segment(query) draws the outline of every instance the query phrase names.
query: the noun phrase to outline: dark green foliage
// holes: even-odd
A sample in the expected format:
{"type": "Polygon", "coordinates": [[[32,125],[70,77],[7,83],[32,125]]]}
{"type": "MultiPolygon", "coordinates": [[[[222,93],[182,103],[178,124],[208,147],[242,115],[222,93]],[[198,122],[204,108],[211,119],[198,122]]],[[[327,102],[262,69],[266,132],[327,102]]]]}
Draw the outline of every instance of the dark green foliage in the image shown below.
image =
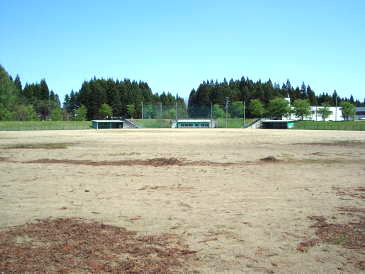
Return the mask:
{"type": "MultiPolygon", "coordinates": [[[[290,82],[288,81],[284,84],[282,90],[278,84],[274,84],[270,81],[264,82],[259,81],[255,82],[247,78],[242,77],[240,80],[235,80],[231,79],[228,84],[226,80],[221,83],[210,81],[203,82],[198,88],[199,89],[191,91],[189,98],[188,112],[191,117],[209,117],[209,108],[205,108],[211,104],[224,105],[227,97],[231,103],[229,107],[231,115],[237,117],[242,117],[243,111],[242,103],[235,103],[238,102],[246,102],[248,105],[252,99],[258,99],[265,104],[266,104],[275,97],[286,97],[292,93],[292,88],[290,82]]],[[[248,117],[254,117],[254,116],[250,109],[246,109],[246,113],[248,117]]]]}
{"type": "MultiPolygon", "coordinates": [[[[352,98],[340,98],[335,90],[332,95],[324,93],[317,96],[309,85],[303,84],[299,87],[293,87],[288,79],[281,87],[278,83],[274,83],[269,79],[266,83],[260,80],[255,82],[244,77],[238,80],[206,81],[199,85],[198,89],[193,89],[190,94],[187,109],[183,99],[170,93],[154,94],[146,82],[128,80],[98,79],[94,78],[89,81],[85,81],[78,92],[73,91],[65,96],[63,105],[64,117],[68,119],[75,119],[76,111],[83,104],[87,110],[86,119],[91,120],[99,117],[99,111],[102,104],[108,104],[112,110],[112,116],[129,117],[128,105],[134,105],[133,117],[156,118],[168,117],[173,120],[176,116],[176,103],[178,118],[209,118],[211,114],[211,105],[217,105],[225,111],[225,102],[227,97],[230,103],[227,108],[229,117],[242,117],[243,111],[241,102],[245,102],[250,107],[250,100],[259,99],[264,109],[268,107],[270,101],[278,97],[289,97],[293,103],[296,99],[308,100],[312,106],[327,103],[331,106],[340,106],[342,102],[347,102],[357,106],[365,106],[365,101],[361,102],[352,98]],[[143,105],[143,116],[142,113],[142,101],[143,105]]],[[[0,120],[27,119],[35,115],[25,115],[33,108],[37,115],[37,119],[47,120],[52,118],[52,113],[56,110],[59,114],[60,102],[57,94],[49,89],[45,79],[43,79],[38,83],[26,83],[24,88],[18,75],[13,79],[0,64],[0,120]],[[32,106],[32,108],[24,108],[24,106],[32,106]]],[[[248,107],[245,112],[247,118],[252,118],[258,115],[252,108],[248,107]]],[[[350,118],[352,114],[348,115],[344,117],[350,118]]]]}
{"type": "Polygon", "coordinates": [[[148,117],[155,118],[153,112],[148,107],[149,105],[161,103],[164,105],[169,105],[174,106],[177,101],[179,105],[185,105],[184,100],[169,93],[162,93],[161,95],[153,94],[147,83],[141,81],[139,82],[126,79],[122,81],[110,79],[107,80],[94,78],[89,81],[84,82],[79,92],[73,92],[68,96],[66,96],[64,106],[70,113],[74,112],[76,108],[82,104],[86,106],[87,110],[87,119],[90,120],[97,118],[102,104],[107,104],[112,107],[113,116],[124,117],[142,117],[142,102],[147,108],[143,110],[148,117]],[[135,107],[132,116],[129,111],[132,105],[135,107]]]}
{"type": "Polygon", "coordinates": [[[19,75],[16,75],[16,77],[14,81],[14,83],[17,88],[19,93],[23,92],[22,91],[22,85],[19,75]]]}
{"type": "Polygon", "coordinates": [[[14,108],[20,101],[20,95],[19,91],[17,87],[11,79],[9,75],[1,65],[0,66],[0,120],[11,120],[12,118],[12,113],[14,109],[14,108]]]}
{"type": "Polygon", "coordinates": [[[229,110],[230,116],[233,118],[239,118],[243,117],[243,103],[240,101],[236,101],[231,104],[229,110]]]}
{"type": "MultiPolygon", "coordinates": [[[[190,94],[188,102],[188,112],[190,116],[194,118],[209,117],[210,109],[210,104],[215,104],[224,105],[226,97],[229,97],[230,102],[245,101],[249,106],[251,100],[257,99],[261,101],[264,108],[267,108],[269,101],[277,97],[285,98],[289,97],[292,103],[297,99],[308,100],[311,106],[320,105],[326,102],[333,106],[338,105],[339,107],[341,101],[352,101],[357,106],[365,105],[365,100],[363,104],[358,100],[354,100],[353,97],[348,98],[340,98],[335,90],[332,96],[327,93],[323,93],[317,96],[310,86],[302,83],[301,87],[293,87],[288,79],[281,87],[278,83],[273,83],[270,79],[266,82],[259,81],[255,82],[247,78],[243,77],[239,80],[230,80],[228,84],[225,80],[222,82],[205,81],[199,85],[198,89],[193,89],[190,94]]],[[[246,112],[247,117],[257,117],[257,114],[253,113],[251,108],[248,108],[246,112]]]]}
{"type": "Polygon", "coordinates": [[[58,96],[53,91],[49,91],[48,85],[43,78],[40,83],[26,84],[22,91],[22,95],[23,101],[27,104],[32,105],[42,120],[46,120],[51,118],[51,114],[53,110],[60,107],[60,102],[58,96]]]}

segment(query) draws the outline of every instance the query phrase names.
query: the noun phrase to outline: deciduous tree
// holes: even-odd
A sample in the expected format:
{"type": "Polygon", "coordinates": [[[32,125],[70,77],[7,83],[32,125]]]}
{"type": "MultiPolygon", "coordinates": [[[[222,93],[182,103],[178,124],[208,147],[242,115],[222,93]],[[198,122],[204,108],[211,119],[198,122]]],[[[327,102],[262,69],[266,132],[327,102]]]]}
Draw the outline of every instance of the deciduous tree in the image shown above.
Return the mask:
{"type": "Polygon", "coordinates": [[[135,106],[134,104],[130,104],[128,105],[127,106],[127,111],[131,119],[132,118],[133,118],[136,111],[135,106]]]}
{"type": "Polygon", "coordinates": [[[355,106],[349,102],[343,101],[345,102],[341,102],[340,107],[341,105],[342,116],[343,116],[345,120],[349,120],[349,118],[354,117],[355,113],[355,106]]]}
{"type": "Polygon", "coordinates": [[[300,117],[300,120],[304,120],[303,119],[311,114],[311,107],[309,101],[305,99],[298,99],[293,102],[293,108],[294,106],[293,113],[298,117],[300,117]]]}
{"type": "Polygon", "coordinates": [[[243,114],[243,103],[240,101],[236,101],[232,103],[230,107],[230,111],[231,117],[238,118],[242,118],[243,114]]]}
{"type": "Polygon", "coordinates": [[[283,98],[278,97],[269,101],[268,108],[267,106],[268,114],[269,115],[277,119],[282,119],[283,116],[288,116],[291,110],[289,104],[289,102],[283,98]]]}
{"type": "Polygon", "coordinates": [[[75,110],[75,113],[74,120],[79,121],[85,121],[87,117],[87,108],[83,105],[80,106],[80,107],[75,110]]]}
{"type": "Polygon", "coordinates": [[[317,108],[317,112],[321,117],[324,122],[332,113],[333,112],[329,109],[330,105],[328,103],[324,103],[321,105],[323,106],[318,109],[317,108]]]}
{"type": "Polygon", "coordinates": [[[61,108],[57,107],[53,109],[51,113],[51,120],[54,121],[59,121],[63,120],[63,112],[61,108]]]}
{"type": "Polygon", "coordinates": [[[113,112],[112,107],[109,105],[104,103],[104,104],[101,105],[99,109],[99,116],[103,119],[107,117],[111,117],[113,112]]]}
{"type": "Polygon", "coordinates": [[[265,113],[265,109],[263,104],[262,103],[259,99],[254,99],[250,101],[249,109],[253,117],[257,117],[261,118],[265,113]]]}

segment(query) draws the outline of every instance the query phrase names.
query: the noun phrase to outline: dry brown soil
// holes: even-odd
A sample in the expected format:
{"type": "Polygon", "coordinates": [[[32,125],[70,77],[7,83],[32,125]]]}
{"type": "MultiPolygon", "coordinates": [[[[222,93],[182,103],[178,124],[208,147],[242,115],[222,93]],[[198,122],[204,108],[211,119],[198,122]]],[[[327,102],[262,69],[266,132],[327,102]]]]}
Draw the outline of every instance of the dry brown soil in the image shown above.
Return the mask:
{"type": "Polygon", "coordinates": [[[22,270],[21,265],[31,264],[40,271],[67,271],[85,272],[117,270],[128,272],[149,271],[162,272],[181,271],[241,273],[358,273],[365,270],[364,224],[365,208],[365,132],[219,129],[139,129],[135,130],[112,130],[0,132],[0,251],[0,271],[22,270]],[[44,255],[33,261],[29,258],[35,250],[44,255]]]}

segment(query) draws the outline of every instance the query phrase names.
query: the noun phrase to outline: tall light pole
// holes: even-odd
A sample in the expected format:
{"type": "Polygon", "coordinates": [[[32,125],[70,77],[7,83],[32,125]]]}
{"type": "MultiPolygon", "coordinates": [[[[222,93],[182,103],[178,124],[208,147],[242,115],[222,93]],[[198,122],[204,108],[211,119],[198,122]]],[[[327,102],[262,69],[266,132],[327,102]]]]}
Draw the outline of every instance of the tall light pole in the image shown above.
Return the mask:
{"type": "Polygon", "coordinates": [[[144,117],[144,111],[143,100],[141,104],[142,108],[142,117],[141,117],[143,121],[144,117]]]}
{"type": "Polygon", "coordinates": [[[210,116],[211,124],[213,124],[213,105],[211,101],[210,106],[210,116]]]}
{"type": "Polygon", "coordinates": [[[226,129],[228,127],[228,123],[227,119],[228,109],[229,97],[226,97],[225,100],[225,110],[226,114],[225,112],[225,117],[226,129]]]}
{"type": "Polygon", "coordinates": [[[336,92],[335,105],[335,121],[337,121],[337,103],[338,105],[337,98],[337,94],[336,92]]]}
{"type": "Polygon", "coordinates": [[[176,100],[176,124],[178,120],[178,104],[176,100]]]}
{"type": "Polygon", "coordinates": [[[245,118],[246,114],[245,116],[246,104],[244,100],[243,105],[243,126],[245,129],[245,122],[246,116],[245,118]]]}
{"type": "Polygon", "coordinates": [[[176,124],[178,121],[178,100],[179,96],[178,98],[178,93],[176,93],[176,124]]]}

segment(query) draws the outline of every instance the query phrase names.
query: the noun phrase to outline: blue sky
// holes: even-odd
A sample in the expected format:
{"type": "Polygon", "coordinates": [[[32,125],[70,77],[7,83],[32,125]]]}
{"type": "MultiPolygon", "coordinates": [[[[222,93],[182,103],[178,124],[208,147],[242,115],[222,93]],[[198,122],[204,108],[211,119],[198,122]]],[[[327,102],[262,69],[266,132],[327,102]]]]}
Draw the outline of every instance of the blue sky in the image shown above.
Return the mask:
{"type": "Polygon", "coordinates": [[[55,1],[43,0],[0,0],[0,63],[12,75],[19,74],[23,83],[40,81],[44,77],[50,87],[62,98],[73,89],[78,91],[83,81],[95,77],[141,80],[147,81],[154,92],[168,91],[187,98],[191,90],[204,80],[230,78],[238,79],[244,76],[254,80],[270,80],[281,83],[289,79],[295,86],[304,82],[312,86],[316,93],[337,91],[341,96],[353,95],[363,101],[365,96],[363,81],[365,77],[365,1],[359,0],[340,1],[336,0],[308,1],[281,0],[271,1],[259,0],[255,1],[233,0],[218,1],[210,0],[155,0],[114,0],[72,0],[55,1]]]}

